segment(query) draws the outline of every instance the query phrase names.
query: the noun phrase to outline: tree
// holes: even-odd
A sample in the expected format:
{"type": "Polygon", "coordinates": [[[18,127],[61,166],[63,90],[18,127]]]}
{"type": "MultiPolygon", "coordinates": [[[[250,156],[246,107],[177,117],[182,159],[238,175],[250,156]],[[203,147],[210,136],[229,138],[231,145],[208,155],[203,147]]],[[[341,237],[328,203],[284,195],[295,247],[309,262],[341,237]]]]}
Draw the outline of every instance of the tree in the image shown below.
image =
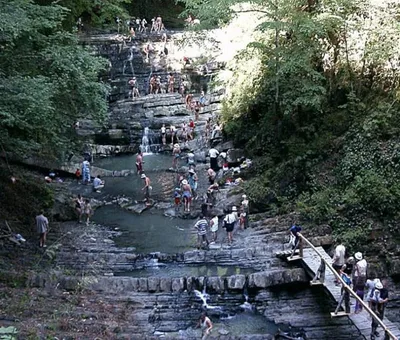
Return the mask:
{"type": "Polygon", "coordinates": [[[105,60],[91,55],[90,51],[80,46],[76,36],[62,29],[61,24],[68,10],[57,5],[47,6],[40,6],[28,0],[0,0],[1,13],[0,28],[2,34],[0,42],[0,118],[0,142],[3,148],[21,156],[29,154],[50,157],[60,156],[74,144],[73,123],[83,116],[94,119],[101,120],[105,115],[108,106],[105,99],[106,87],[98,81],[98,73],[105,65],[105,60]]]}

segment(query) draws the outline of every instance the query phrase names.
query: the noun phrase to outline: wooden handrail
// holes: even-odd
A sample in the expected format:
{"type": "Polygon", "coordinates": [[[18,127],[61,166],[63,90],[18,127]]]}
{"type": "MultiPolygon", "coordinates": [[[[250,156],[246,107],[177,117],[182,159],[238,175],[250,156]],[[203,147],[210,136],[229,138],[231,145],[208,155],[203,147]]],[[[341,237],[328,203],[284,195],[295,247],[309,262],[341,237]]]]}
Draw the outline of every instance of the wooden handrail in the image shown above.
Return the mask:
{"type": "Polygon", "coordinates": [[[326,265],[343,286],[364,308],[375,320],[382,328],[386,334],[390,336],[390,338],[394,340],[399,340],[386,326],[383,322],[369,307],[351,288],[351,287],[347,285],[341,277],[328,261],[326,261],[322,255],[310,241],[300,233],[298,233],[298,236],[310,246],[325,263],[326,265]]]}

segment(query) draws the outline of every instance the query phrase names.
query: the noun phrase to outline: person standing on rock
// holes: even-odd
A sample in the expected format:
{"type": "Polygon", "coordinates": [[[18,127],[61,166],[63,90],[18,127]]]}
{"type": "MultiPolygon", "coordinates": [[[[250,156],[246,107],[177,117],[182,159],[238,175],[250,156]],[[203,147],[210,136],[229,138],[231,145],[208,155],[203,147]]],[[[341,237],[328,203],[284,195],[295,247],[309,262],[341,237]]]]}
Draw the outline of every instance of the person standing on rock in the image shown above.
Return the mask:
{"type": "Polygon", "coordinates": [[[192,168],[188,171],[189,173],[188,178],[188,182],[192,190],[192,194],[194,199],[197,200],[197,195],[198,179],[197,175],[194,169],[192,168]]]}
{"type": "Polygon", "coordinates": [[[136,162],[137,174],[140,174],[143,170],[143,159],[142,152],[143,151],[139,150],[136,158],[136,162]]]}
{"type": "Polygon", "coordinates": [[[212,147],[209,151],[210,162],[210,166],[216,173],[219,169],[218,162],[219,151],[217,149],[213,148],[212,147]]]}
{"type": "Polygon", "coordinates": [[[175,142],[175,138],[177,143],[178,141],[179,143],[179,141],[176,135],[177,133],[176,127],[175,126],[171,124],[170,126],[171,138],[171,144],[172,146],[175,142]]]}
{"type": "Polygon", "coordinates": [[[190,212],[190,208],[192,197],[192,190],[187,180],[183,180],[181,184],[183,194],[182,194],[184,205],[184,211],[186,212],[190,212]]]}
{"type": "Polygon", "coordinates": [[[147,206],[150,202],[150,200],[151,192],[152,188],[150,184],[150,178],[148,177],[143,173],[140,178],[144,180],[144,186],[141,190],[145,192],[145,202],[147,206]]]}
{"type": "Polygon", "coordinates": [[[90,183],[91,179],[90,172],[90,164],[88,160],[84,160],[82,164],[82,182],[83,184],[87,184],[90,183]]]}
{"type": "Polygon", "coordinates": [[[49,223],[47,218],[44,216],[44,212],[42,211],[39,212],[41,213],[37,216],[36,217],[36,223],[37,231],[39,235],[39,246],[40,248],[44,248],[46,247],[45,242],[46,244],[46,238],[48,230],[49,223]]]}
{"type": "Polygon", "coordinates": [[[198,221],[197,221],[195,225],[195,229],[197,230],[198,240],[198,242],[197,249],[201,249],[204,242],[206,242],[207,247],[209,246],[209,242],[207,238],[208,221],[206,220],[202,214],[201,214],[198,221]]]}
{"type": "Polygon", "coordinates": [[[168,84],[168,93],[174,93],[174,85],[175,81],[173,73],[170,73],[167,78],[168,84]]]}
{"type": "Polygon", "coordinates": [[[81,223],[81,221],[83,213],[84,205],[84,201],[81,195],[79,193],[77,197],[75,200],[75,209],[78,216],[78,223],[81,223]]]}
{"type": "Polygon", "coordinates": [[[84,211],[86,218],[86,226],[89,226],[90,220],[90,218],[93,214],[93,210],[89,199],[87,199],[86,198],[84,207],[84,211]]]}
{"type": "Polygon", "coordinates": [[[163,124],[160,130],[161,131],[162,143],[165,147],[166,143],[166,129],[165,124],[163,124]]]}
{"type": "Polygon", "coordinates": [[[237,220],[237,216],[236,211],[237,211],[236,207],[232,207],[232,209],[231,213],[227,214],[224,219],[223,221],[224,225],[224,229],[225,228],[227,233],[228,243],[229,245],[232,244],[233,240],[233,232],[235,224],[237,220]]]}
{"type": "Polygon", "coordinates": [[[241,228],[243,229],[247,229],[248,225],[249,204],[249,200],[248,200],[246,195],[244,194],[242,195],[241,210],[241,228]]]}
{"type": "Polygon", "coordinates": [[[196,167],[195,156],[193,152],[193,150],[190,150],[187,154],[187,164],[189,168],[190,169],[194,169],[196,167]]]}
{"type": "MultiPolygon", "coordinates": [[[[345,263],[345,251],[346,251],[345,247],[338,238],[338,244],[335,249],[332,265],[335,270],[339,273],[341,270],[341,269],[345,263]]],[[[334,280],[335,284],[338,285],[340,284],[338,280],[336,279],[334,280]]]]}
{"type": "Polygon", "coordinates": [[[173,169],[176,169],[178,165],[178,160],[180,157],[181,151],[180,146],[177,142],[174,146],[172,153],[173,153],[173,164],[172,162],[173,169]]]}
{"type": "Polygon", "coordinates": [[[210,221],[210,229],[212,233],[212,242],[210,243],[215,243],[217,239],[217,235],[219,226],[219,220],[217,215],[215,215],[210,221]]]}

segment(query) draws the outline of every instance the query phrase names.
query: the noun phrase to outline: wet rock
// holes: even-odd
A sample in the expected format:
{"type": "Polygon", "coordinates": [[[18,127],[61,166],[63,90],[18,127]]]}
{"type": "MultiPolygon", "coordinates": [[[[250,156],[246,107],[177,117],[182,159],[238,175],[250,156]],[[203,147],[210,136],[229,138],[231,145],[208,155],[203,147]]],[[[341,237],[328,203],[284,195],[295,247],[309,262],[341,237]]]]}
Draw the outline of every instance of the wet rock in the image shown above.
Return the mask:
{"type": "Polygon", "coordinates": [[[278,285],[295,282],[307,282],[307,277],[305,271],[301,268],[295,268],[297,269],[284,270],[261,272],[254,273],[249,275],[249,281],[248,285],[252,288],[265,288],[278,285]]]}
{"type": "Polygon", "coordinates": [[[219,329],[218,332],[220,335],[228,335],[229,333],[229,331],[225,329],[219,329]]]}
{"type": "Polygon", "coordinates": [[[142,292],[144,292],[148,291],[148,282],[147,278],[139,278],[139,285],[138,290],[142,292]]]}
{"type": "Polygon", "coordinates": [[[185,279],[183,278],[173,278],[172,281],[172,292],[176,292],[175,293],[179,292],[183,292],[185,284],[185,279]]]}
{"type": "Polygon", "coordinates": [[[206,152],[204,151],[199,151],[194,153],[195,157],[195,160],[199,163],[205,163],[207,159],[206,156],[206,152]]]}
{"type": "Polygon", "coordinates": [[[220,277],[209,277],[207,281],[207,288],[217,293],[223,293],[225,289],[225,282],[224,278],[220,277]]]}
{"type": "Polygon", "coordinates": [[[131,212],[138,214],[140,214],[148,208],[148,206],[144,203],[139,203],[129,206],[125,207],[125,209],[131,212]]]}
{"type": "Polygon", "coordinates": [[[170,278],[160,278],[160,284],[159,282],[160,290],[160,291],[168,293],[169,292],[171,292],[172,288],[172,279],[170,278]]]}
{"type": "Polygon", "coordinates": [[[236,289],[240,290],[244,288],[246,281],[246,276],[244,275],[233,275],[235,276],[230,276],[227,280],[227,285],[229,289],[236,289]]]}
{"type": "Polygon", "coordinates": [[[160,286],[160,278],[156,277],[149,277],[147,281],[148,281],[148,291],[151,292],[155,292],[159,290],[160,286]]]}

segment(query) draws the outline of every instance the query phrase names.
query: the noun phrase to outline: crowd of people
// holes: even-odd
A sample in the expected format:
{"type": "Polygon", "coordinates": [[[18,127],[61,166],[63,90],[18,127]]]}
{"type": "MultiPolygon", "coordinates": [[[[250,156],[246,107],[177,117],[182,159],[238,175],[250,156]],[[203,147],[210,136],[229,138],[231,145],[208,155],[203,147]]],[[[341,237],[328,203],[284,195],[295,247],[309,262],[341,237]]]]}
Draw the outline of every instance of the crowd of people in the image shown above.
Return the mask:
{"type": "MultiPolygon", "coordinates": [[[[353,255],[347,256],[345,245],[338,239],[338,244],[335,248],[332,260],[332,267],[337,273],[334,282],[336,286],[341,286],[341,296],[336,313],[344,300],[345,314],[351,314],[350,297],[350,289],[356,294],[359,299],[356,299],[354,310],[355,315],[363,311],[363,304],[359,301],[366,301],[370,309],[377,315],[379,319],[383,320],[384,316],[385,308],[389,300],[389,294],[387,280],[369,276],[368,273],[368,263],[361,252],[357,252],[353,255]]],[[[289,230],[291,237],[292,250],[295,250],[299,246],[301,227],[294,224],[289,230]]],[[[371,331],[371,339],[373,340],[380,335],[377,330],[379,325],[375,318],[372,318],[371,331]]],[[[321,280],[321,265],[324,272],[326,267],[322,260],[320,268],[313,281],[317,278],[321,280]]]]}

